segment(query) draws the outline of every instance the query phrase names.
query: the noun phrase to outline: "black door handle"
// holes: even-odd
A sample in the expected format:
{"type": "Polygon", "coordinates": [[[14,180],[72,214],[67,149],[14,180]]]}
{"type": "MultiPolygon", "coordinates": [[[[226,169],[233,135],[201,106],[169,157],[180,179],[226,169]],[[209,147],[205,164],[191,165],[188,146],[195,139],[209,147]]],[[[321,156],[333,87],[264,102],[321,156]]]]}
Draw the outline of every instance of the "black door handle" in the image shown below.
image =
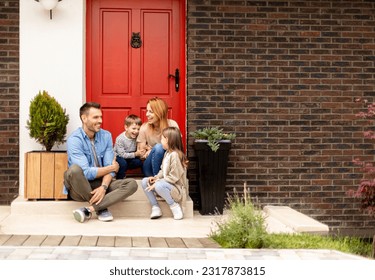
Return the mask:
{"type": "Polygon", "coordinates": [[[175,88],[176,92],[179,92],[180,77],[179,70],[180,69],[176,68],[175,73],[175,75],[169,74],[169,77],[173,77],[175,80],[175,88]]]}

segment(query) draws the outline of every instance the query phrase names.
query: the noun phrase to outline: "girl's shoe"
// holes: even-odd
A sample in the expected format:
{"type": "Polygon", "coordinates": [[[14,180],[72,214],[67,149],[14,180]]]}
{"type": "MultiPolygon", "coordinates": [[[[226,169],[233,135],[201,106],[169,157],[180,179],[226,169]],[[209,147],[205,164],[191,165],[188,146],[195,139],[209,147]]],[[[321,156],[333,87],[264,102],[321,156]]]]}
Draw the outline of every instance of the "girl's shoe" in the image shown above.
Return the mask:
{"type": "Polygon", "coordinates": [[[161,210],[159,206],[154,205],[153,207],[152,205],[152,209],[150,217],[152,219],[156,219],[161,217],[162,215],[162,214],[161,210]]]}
{"type": "Polygon", "coordinates": [[[170,208],[173,214],[174,219],[177,220],[183,219],[183,213],[181,208],[179,204],[178,203],[174,203],[174,204],[170,206],[170,208]]]}

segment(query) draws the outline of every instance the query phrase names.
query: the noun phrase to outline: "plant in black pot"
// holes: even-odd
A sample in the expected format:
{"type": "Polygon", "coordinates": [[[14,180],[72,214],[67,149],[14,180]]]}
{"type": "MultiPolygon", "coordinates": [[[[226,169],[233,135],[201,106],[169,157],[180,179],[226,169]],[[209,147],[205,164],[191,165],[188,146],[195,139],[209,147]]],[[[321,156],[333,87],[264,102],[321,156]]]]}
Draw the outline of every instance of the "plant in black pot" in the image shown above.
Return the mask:
{"type": "Polygon", "coordinates": [[[67,131],[67,127],[69,120],[69,116],[57,101],[45,91],[41,92],[40,92],[31,100],[29,110],[29,118],[27,121],[27,127],[30,137],[33,138],[44,147],[45,151],[34,151],[25,153],[25,198],[30,199],[65,198],[66,196],[62,194],[63,174],[67,167],[67,157],[65,151],[51,152],[52,148],[56,145],[64,143],[67,131]]]}
{"type": "Polygon", "coordinates": [[[194,149],[197,157],[198,177],[199,186],[201,201],[201,206],[200,213],[203,215],[219,213],[222,214],[223,212],[225,201],[225,190],[229,152],[232,140],[235,139],[236,134],[230,133],[224,133],[223,130],[215,127],[203,128],[190,133],[191,136],[194,137],[194,149]]]}

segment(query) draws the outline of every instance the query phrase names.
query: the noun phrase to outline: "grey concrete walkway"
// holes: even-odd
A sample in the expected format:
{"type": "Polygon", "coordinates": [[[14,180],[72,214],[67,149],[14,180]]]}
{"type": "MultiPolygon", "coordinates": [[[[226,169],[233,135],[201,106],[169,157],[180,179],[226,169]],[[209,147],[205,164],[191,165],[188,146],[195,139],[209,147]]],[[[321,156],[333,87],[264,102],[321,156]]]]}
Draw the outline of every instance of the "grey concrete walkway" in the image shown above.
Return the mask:
{"type": "Polygon", "coordinates": [[[367,259],[357,256],[343,253],[331,250],[283,250],[261,249],[233,249],[211,248],[126,248],[104,247],[60,247],[62,246],[48,247],[10,246],[2,246],[0,249],[0,260],[361,260],[363,261],[367,259]]]}

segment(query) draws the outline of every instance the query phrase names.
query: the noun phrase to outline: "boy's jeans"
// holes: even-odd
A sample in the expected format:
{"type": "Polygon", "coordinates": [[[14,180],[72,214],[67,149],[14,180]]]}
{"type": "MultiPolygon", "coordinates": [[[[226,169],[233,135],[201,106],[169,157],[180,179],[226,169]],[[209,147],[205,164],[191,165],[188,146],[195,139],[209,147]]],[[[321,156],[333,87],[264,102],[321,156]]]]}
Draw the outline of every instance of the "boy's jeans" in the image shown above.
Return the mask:
{"type": "Polygon", "coordinates": [[[124,157],[116,156],[116,161],[117,161],[119,165],[119,169],[116,176],[116,179],[122,179],[126,177],[126,171],[131,169],[135,169],[141,167],[142,167],[142,161],[138,158],[126,159],[122,158],[124,157]]]}

